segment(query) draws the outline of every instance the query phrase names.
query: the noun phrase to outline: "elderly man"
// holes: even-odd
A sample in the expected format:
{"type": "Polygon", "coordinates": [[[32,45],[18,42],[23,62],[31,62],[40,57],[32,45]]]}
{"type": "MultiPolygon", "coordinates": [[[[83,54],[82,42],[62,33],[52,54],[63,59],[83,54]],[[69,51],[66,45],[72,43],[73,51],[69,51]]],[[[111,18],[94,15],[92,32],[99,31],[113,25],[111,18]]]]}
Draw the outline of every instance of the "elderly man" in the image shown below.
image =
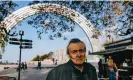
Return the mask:
{"type": "Polygon", "coordinates": [[[97,80],[97,76],[95,67],[90,64],[85,62],[86,58],[86,47],[84,43],[80,40],[76,38],[72,39],[71,39],[67,47],[67,53],[70,58],[70,60],[66,63],[58,66],[53,69],[49,72],[47,77],[46,80],[97,80]]]}

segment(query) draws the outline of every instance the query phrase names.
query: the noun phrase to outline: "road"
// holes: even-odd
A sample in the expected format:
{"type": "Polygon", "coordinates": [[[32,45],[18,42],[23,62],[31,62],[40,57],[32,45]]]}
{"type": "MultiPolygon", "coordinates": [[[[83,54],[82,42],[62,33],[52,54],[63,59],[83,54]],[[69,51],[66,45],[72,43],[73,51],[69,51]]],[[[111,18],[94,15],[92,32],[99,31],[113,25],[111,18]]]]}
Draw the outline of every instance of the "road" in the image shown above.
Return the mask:
{"type": "MultiPolygon", "coordinates": [[[[52,68],[45,68],[40,70],[32,69],[34,68],[30,68],[27,70],[23,70],[21,71],[21,75],[20,79],[23,80],[45,80],[48,73],[52,68]]],[[[5,76],[16,77],[17,80],[18,78],[18,72],[15,70],[17,69],[11,68],[0,72],[0,76],[5,76]]]]}

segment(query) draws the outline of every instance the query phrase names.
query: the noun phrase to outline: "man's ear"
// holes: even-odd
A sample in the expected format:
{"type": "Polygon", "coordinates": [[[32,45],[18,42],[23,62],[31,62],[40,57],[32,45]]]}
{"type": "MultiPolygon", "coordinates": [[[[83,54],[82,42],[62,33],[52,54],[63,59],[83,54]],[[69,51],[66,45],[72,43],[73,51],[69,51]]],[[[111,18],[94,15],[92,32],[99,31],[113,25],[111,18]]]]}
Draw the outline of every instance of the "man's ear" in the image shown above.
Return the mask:
{"type": "Polygon", "coordinates": [[[71,57],[68,53],[67,55],[70,60],[71,58],[71,57]]]}

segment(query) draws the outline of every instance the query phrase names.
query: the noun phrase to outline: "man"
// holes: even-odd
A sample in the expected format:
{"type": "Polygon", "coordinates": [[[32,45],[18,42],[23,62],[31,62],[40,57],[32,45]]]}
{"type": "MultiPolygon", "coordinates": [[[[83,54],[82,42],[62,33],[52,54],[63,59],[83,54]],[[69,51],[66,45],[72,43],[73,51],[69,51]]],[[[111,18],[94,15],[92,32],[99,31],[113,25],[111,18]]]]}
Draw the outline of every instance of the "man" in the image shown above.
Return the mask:
{"type": "Polygon", "coordinates": [[[102,59],[100,59],[98,63],[98,71],[99,69],[98,77],[101,78],[103,77],[103,70],[104,72],[103,68],[102,59]]]}
{"type": "Polygon", "coordinates": [[[118,80],[118,72],[116,64],[112,58],[112,56],[109,56],[107,63],[109,72],[109,80],[118,80]]]}
{"type": "Polygon", "coordinates": [[[97,76],[95,67],[90,64],[85,62],[86,58],[86,47],[84,43],[78,39],[75,38],[71,40],[70,41],[67,47],[67,53],[70,58],[70,59],[67,63],[60,65],[53,69],[49,72],[47,77],[46,80],[97,80],[97,76]]]}
{"type": "Polygon", "coordinates": [[[123,62],[122,66],[125,67],[131,66],[131,59],[129,57],[125,57],[125,61],[123,62]]]}
{"type": "Polygon", "coordinates": [[[37,70],[40,69],[41,71],[41,61],[38,61],[37,70]]]}

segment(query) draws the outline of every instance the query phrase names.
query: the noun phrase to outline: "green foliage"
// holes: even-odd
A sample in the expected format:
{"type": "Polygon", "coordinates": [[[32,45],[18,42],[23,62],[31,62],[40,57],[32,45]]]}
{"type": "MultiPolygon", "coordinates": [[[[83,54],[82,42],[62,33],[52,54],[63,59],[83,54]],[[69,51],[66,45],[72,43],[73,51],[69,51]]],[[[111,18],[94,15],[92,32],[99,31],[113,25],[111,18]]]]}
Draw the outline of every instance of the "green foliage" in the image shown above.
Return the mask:
{"type": "Polygon", "coordinates": [[[39,55],[35,55],[37,56],[31,60],[34,61],[39,61],[40,60],[40,56],[39,55]]]}
{"type": "MultiPolygon", "coordinates": [[[[110,28],[116,26],[118,26],[118,28],[114,30],[114,33],[116,33],[116,36],[119,31],[121,32],[125,32],[125,29],[132,28],[133,28],[133,21],[131,17],[132,17],[133,8],[132,6],[133,2],[131,1],[32,1],[32,2],[28,4],[30,5],[38,3],[54,3],[59,4],[63,6],[65,6],[69,8],[73,9],[78,12],[84,16],[89,20],[90,20],[94,27],[100,31],[106,28],[110,28]]],[[[44,33],[45,33],[49,35],[49,37],[52,41],[55,37],[58,38],[64,37],[64,39],[68,39],[62,34],[65,32],[73,32],[75,28],[75,24],[77,24],[70,19],[63,16],[57,15],[59,14],[53,14],[45,13],[43,14],[39,14],[31,17],[29,21],[28,20],[28,24],[37,29],[37,33],[38,33],[40,40],[41,38],[41,34],[44,33]],[[49,20],[49,24],[46,25],[45,26],[43,22],[46,20],[49,20]],[[49,33],[51,33],[52,31],[52,34],[48,34],[49,33]],[[58,21],[59,18],[60,21],[58,21]],[[58,19],[57,18],[58,16],[58,19]],[[71,25],[68,25],[69,24],[71,25]]],[[[98,37],[94,35],[91,37],[96,38],[98,37]]]]}
{"type": "Polygon", "coordinates": [[[52,54],[53,56],[54,52],[50,52],[41,56],[37,55],[36,57],[32,59],[32,61],[36,61],[41,60],[42,61],[46,59],[52,59],[52,54]]]}
{"type": "Polygon", "coordinates": [[[11,0],[7,0],[5,1],[0,1],[0,24],[1,22],[1,21],[15,10],[15,7],[19,6],[18,5],[12,1],[11,0]]]}
{"type": "MultiPolygon", "coordinates": [[[[7,0],[7,1],[0,1],[0,24],[3,21],[5,17],[7,17],[9,14],[11,14],[15,8],[15,7],[17,7],[17,4],[10,0],[7,0]]],[[[2,43],[0,43],[1,46],[0,47],[2,48],[2,52],[4,52],[5,51],[5,47],[8,40],[8,36],[6,30],[4,29],[4,31],[6,35],[4,35],[4,41],[2,41],[2,43]]],[[[0,28],[0,34],[2,34],[3,33],[3,28],[0,28]]],[[[1,38],[2,36],[0,36],[1,38]]],[[[1,42],[1,41],[0,42],[1,42]]]]}

